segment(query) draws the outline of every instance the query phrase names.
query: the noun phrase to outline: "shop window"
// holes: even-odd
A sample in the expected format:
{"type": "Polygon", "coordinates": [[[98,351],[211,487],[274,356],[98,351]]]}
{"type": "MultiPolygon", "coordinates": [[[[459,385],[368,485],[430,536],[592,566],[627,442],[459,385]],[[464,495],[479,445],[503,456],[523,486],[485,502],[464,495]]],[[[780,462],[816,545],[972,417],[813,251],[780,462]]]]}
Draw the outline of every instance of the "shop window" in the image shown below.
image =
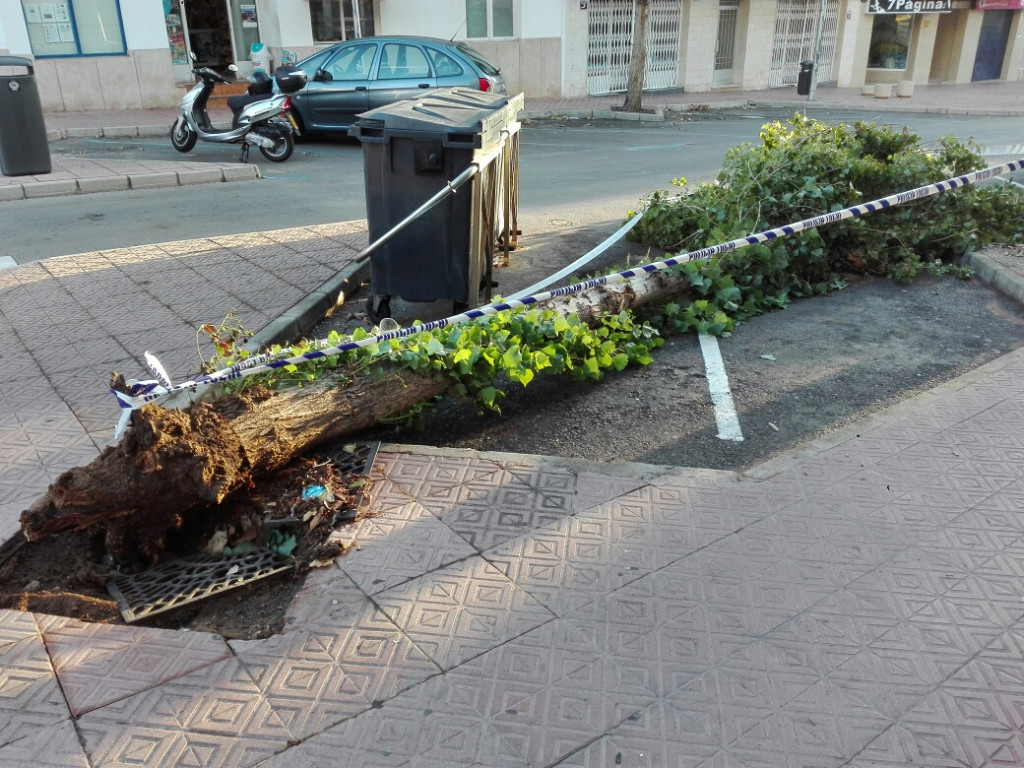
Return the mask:
{"type": "Polygon", "coordinates": [[[466,0],[466,32],[468,38],[513,37],[513,0],[466,0]]]}
{"type": "Polygon", "coordinates": [[[33,55],[39,58],[75,56],[122,55],[127,52],[118,0],[64,0],[56,2],[33,2],[22,0],[22,6],[33,55]]]}
{"type": "Polygon", "coordinates": [[[880,14],[874,16],[869,52],[868,67],[881,69],[902,70],[907,67],[911,28],[913,16],[908,14],[880,14]]]}
{"type": "Polygon", "coordinates": [[[372,0],[309,0],[313,39],[315,43],[331,43],[375,35],[374,29],[372,0]]]}

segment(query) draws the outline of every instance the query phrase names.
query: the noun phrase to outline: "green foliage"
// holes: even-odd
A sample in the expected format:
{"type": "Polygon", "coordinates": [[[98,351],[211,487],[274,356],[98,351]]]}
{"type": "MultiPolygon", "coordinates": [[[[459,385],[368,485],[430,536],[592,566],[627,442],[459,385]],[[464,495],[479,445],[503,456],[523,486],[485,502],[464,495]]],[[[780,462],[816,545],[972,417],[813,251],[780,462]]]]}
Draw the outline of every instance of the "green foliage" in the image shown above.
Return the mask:
{"type": "MultiPolygon", "coordinates": [[[[473,399],[481,408],[498,411],[504,381],[527,385],[539,374],[567,375],[575,379],[599,379],[607,369],[620,371],[631,364],[650,364],[652,351],[664,343],[654,326],[636,320],[628,311],[602,318],[593,328],[574,315],[563,316],[553,311],[533,308],[508,310],[459,324],[383,341],[343,353],[230,382],[234,392],[258,384],[271,388],[300,385],[329,375],[344,383],[357,371],[385,370],[452,379],[456,393],[473,399]]],[[[219,329],[206,325],[200,332],[217,338],[215,356],[203,366],[206,371],[225,368],[250,357],[251,353],[233,344],[228,324],[219,329]]],[[[388,420],[393,424],[417,424],[431,403],[420,403],[410,411],[388,420]]],[[[312,342],[302,342],[287,349],[292,356],[318,348],[312,342]]],[[[357,329],[350,338],[356,342],[370,337],[367,330],[357,329]]],[[[327,343],[335,347],[343,340],[333,332],[327,343]]],[[[244,338],[249,334],[239,333],[236,338],[244,338]]]]}
{"type": "MultiPolygon", "coordinates": [[[[946,137],[929,150],[914,133],[869,123],[828,124],[797,114],[786,123],[774,122],[762,126],[759,145],[744,144],[729,150],[716,181],[689,189],[685,178],[671,181],[682,192],[654,192],[642,221],[630,232],[630,238],[677,252],[692,251],[928,184],[985,167],[974,145],[946,137]]],[[[794,298],[829,292],[844,287],[842,273],[863,272],[911,282],[920,273],[969,275],[958,259],[981,243],[1024,241],[1024,222],[1019,215],[1024,196],[1012,185],[972,186],[725,254],[706,262],[690,263],[681,268],[692,286],[688,295],[664,307],[660,317],[650,321],[665,330],[695,330],[727,334],[734,324],[754,314],[786,306],[794,298]]]]}

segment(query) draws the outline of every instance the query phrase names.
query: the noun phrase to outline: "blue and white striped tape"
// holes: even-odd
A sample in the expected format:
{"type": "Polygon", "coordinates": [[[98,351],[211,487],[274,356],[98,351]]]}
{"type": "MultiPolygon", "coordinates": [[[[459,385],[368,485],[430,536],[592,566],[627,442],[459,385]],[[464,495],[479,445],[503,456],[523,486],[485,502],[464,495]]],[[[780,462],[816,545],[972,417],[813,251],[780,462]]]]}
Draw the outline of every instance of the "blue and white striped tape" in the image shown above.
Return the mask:
{"type": "MultiPolygon", "coordinates": [[[[279,357],[269,354],[256,355],[228,368],[171,386],[162,370],[156,375],[164,381],[138,381],[125,393],[111,389],[122,409],[135,410],[147,404],[180,392],[208,386],[327,357],[360,348],[516,308],[524,308],[552,298],[580,293],[595,287],[621,283],[645,273],[650,273],[695,260],[703,260],[739,249],[936,195],[948,191],[1024,169],[1024,158],[1022,158],[844,209],[813,217],[797,222],[624,271],[533,295],[477,308],[443,319],[383,333],[360,340],[314,350],[298,355],[279,357]]],[[[147,360],[151,365],[156,360],[147,351],[147,360]]]]}

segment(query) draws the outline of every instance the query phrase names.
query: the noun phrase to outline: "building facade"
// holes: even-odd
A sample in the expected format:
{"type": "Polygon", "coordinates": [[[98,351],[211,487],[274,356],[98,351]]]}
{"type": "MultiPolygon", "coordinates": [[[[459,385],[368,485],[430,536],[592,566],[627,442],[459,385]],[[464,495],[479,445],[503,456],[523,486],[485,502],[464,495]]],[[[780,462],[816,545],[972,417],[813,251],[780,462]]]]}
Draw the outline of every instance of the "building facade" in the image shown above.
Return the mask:
{"type": "MultiPolygon", "coordinates": [[[[45,110],[82,110],[174,106],[191,78],[190,54],[203,64],[223,68],[234,62],[243,76],[249,74],[254,58],[275,65],[302,58],[334,42],[375,34],[414,34],[466,40],[501,68],[512,90],[534,97],[574,97],[624,92],[633,37],[635,0],[54,0],[0,0],[0,53],[33,58],[45,110]]],[[[849,88],[874,83],[965,83],[990,80],[1018,81],[1024,57],[1023,0],[649,0],[646,90],[681,89],[690,93],[722,88],[755,90],[796,85],[800,62],[818,58],[818,80],[849,88]]]]}

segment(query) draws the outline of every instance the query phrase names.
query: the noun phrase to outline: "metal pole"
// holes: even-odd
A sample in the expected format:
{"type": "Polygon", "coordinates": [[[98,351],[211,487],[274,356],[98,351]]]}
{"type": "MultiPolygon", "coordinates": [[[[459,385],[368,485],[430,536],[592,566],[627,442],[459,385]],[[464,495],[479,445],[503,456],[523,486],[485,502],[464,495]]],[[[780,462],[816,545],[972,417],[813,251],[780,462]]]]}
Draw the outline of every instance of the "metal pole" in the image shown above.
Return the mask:
{"type": "Polygon", "coordinates": [[[821,0],[821,5],[816,27],[816,39],[813,60],[812,74],[808,97],[808,101],[813,101],[815,96],[818,79],[818,71],[824,27],[824,18],[826,10],[826,4],[827,0],[821,0]]]}

